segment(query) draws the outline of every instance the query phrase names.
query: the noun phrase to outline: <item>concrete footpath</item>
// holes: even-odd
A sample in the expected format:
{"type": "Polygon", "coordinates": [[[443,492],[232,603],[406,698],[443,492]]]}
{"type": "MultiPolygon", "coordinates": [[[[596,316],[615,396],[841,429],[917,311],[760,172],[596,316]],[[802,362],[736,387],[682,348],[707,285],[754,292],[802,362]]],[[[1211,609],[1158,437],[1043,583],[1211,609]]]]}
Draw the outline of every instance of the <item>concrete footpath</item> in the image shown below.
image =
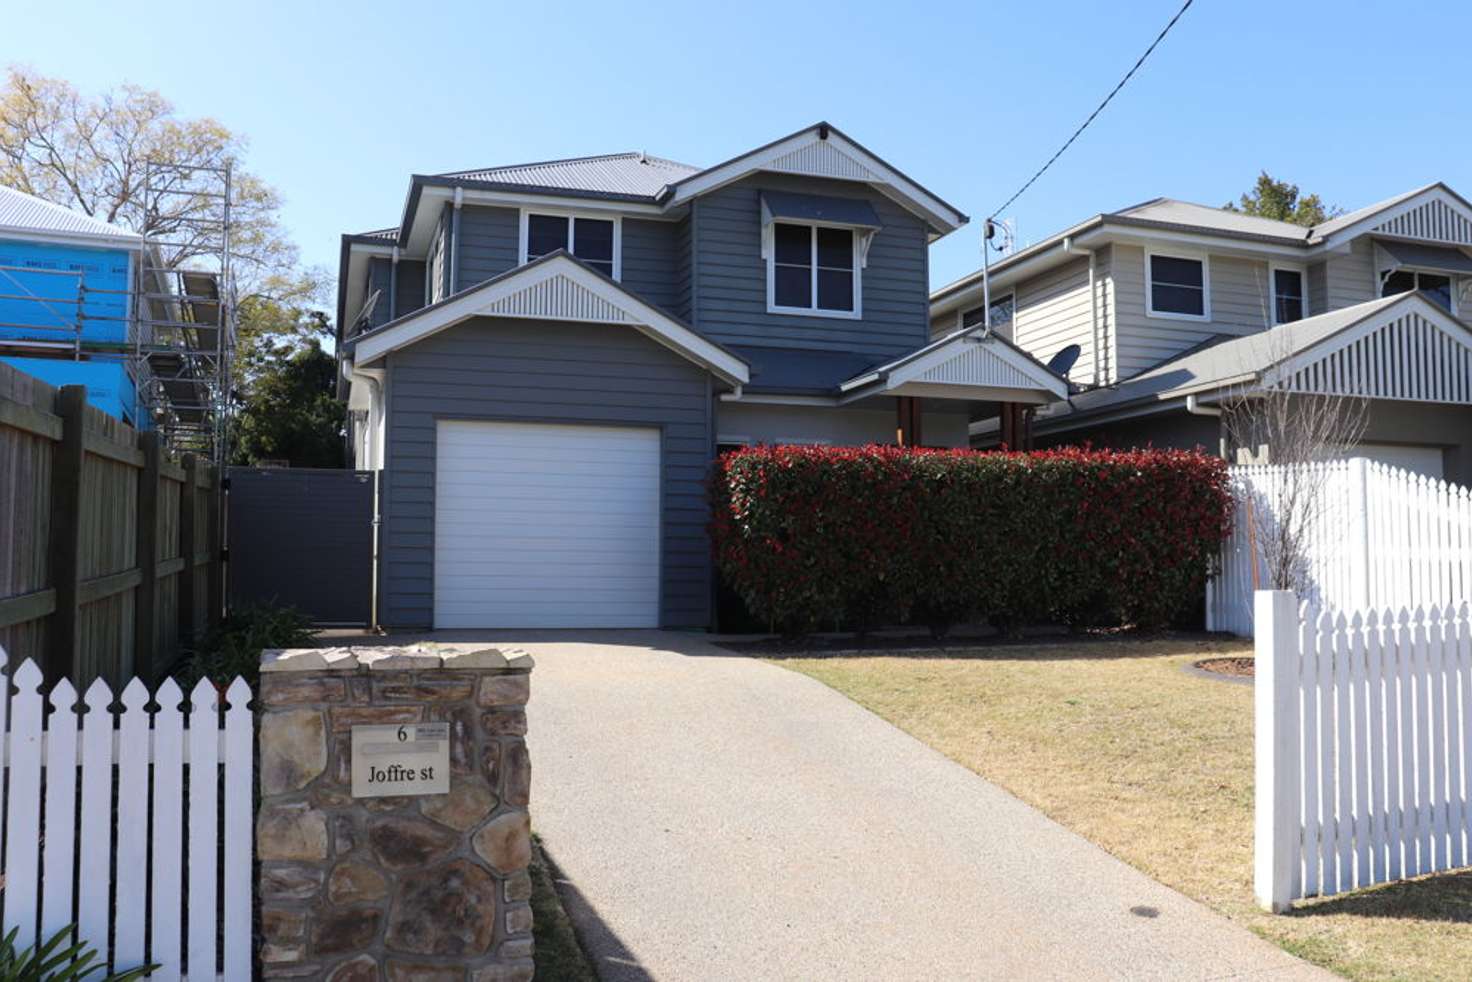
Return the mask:
{"type": "Polygon", "coordinates": [[[569,908],[605,980],[1108,979],[1333,979],[1138,872],[818,682],[770,664],[728,654],[699,636],[651,632],[560,633],[440,632],[436,641],[514,641],[535,655],[528,741],[533,763],[532,824],[568,882],[569,908]]]}

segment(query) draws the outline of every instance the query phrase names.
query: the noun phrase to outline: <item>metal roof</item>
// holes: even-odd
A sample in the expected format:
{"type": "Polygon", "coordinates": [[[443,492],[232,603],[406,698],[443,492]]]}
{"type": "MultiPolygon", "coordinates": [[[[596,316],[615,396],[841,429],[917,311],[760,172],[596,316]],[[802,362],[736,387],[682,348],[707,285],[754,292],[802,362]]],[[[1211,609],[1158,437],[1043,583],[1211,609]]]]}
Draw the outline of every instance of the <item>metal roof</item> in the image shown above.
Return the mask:
{"type": "Polygon", "coordinates": [[[1158,198],[1115,212],[1109,213],[1104,217],[1125,218],[1231,233],[1268,236],[1300,242],[1309,236],[1310,228],[1292,223],[1169,198],[1158,198]]]}
{"type": "Polygon", "coordinates": [[[530,163],[446,173],[434,176],[449,180],[518,185],[546,189],[655,197],[666,186],[698,172],[700,168],[638,152],[623,153],[530,163]]]}
{"type": "Polygon", "coordinates": [[[1377,246],[1385,251],[1397,265],[1464,275],[1472,273],[1472,259],[1462,249],[1390,240],[1377,240],[1377,246]]]}
{"type": "Polygon", "coordinates": [[[1342,229],[1350,226],[1370,216],[1387,209],[1442,185],[1437,181],[1328,220],[1312,228],[1314,239],[1321,239],[1342,229]]]}
{"type": "Polygon", "coordinates": [[[121,239],[141,243],[143,238],[127,228],[100,220],[81,212],[61,206],[10,187],[0,186],[0,228],[7,231],[30,232],[75,237],[80,236],[116,241],[121,239]]]}
{"type": "Polygon", "coordinates": [[[816,395],[832,395],[837,392],[839,384],[873,364],[873,356],[839,351],[771,347],[751,345],[728,345],[730,349],[751,366],[751,378],[745,389],[750,392],[775,392],[816,395]]]}

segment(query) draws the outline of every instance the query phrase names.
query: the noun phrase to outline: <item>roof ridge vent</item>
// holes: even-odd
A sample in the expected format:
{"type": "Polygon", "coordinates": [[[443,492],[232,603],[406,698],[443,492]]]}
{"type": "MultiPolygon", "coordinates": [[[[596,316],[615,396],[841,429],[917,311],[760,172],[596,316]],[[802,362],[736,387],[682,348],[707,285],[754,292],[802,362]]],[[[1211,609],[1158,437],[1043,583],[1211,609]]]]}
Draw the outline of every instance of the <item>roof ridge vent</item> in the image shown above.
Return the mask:
{"type": "Polygon", "coordinates": [[[648,157],[645,151],[640,150],[636,152],[638,162],[642,164],[648,164],[649,162],[648,157]]]}

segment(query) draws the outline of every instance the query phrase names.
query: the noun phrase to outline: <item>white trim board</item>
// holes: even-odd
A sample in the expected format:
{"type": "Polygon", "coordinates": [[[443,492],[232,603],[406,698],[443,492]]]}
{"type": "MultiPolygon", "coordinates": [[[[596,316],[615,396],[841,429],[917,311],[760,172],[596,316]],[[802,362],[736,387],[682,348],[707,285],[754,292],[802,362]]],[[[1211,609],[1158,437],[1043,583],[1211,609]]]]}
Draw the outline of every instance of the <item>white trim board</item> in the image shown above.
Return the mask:
{"type": "Polygon", "coordinates": [[[355,365],[366,366],[397,350],[477,316],[600,323],[629,326],[707,369],[730,384],[741,385],[750,380],[746,363],[563,253],[546,257],[409,315],[359,339],[355,351],[355,365]]]}

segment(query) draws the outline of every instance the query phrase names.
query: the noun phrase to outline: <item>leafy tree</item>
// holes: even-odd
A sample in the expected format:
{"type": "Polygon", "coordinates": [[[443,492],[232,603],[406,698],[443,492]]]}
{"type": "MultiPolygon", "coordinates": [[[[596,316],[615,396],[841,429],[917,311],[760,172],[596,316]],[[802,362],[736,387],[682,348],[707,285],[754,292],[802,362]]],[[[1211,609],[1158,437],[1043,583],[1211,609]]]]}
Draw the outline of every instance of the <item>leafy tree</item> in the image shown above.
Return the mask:
{"type": "Polygon", "coordinates": [[[323,349],[315,337],[302,342],[274,342],[262,337],[241,359],[252,382],[244,405],[236,420],[232,463],[252,465],[264,460],[284,460],[294,467],[338,468],[344,466],[344,447],[342,435],[345,423],[345,406],[335,395],[337,367],[334,357],[323,349]]]}
{"type": "Polygon", "coordinates": [[[301,267],[299,252],[280,223],[280,194],[240,164],[247,142],[213,118],[181,119],[170,102],[157,92],[126,84],[92,99],[64,80],[45,77],[11,66],[0,88],[0,183],[169,242],[160,258],[165,265],[183,267],[202,259],[213,246],[196,220],[217,204],[202,194],[201,179],[182,172],[155,175],[152,184],[185,193],[159,195],[145,207],[145,173],[148,160],[203,167],[232,164],[232,257],[236,288],[239,344],[245,349],[265,337],[267,348],[280,341],[330,336],[325,316],[312,311],[327,306],[331,280],[323,270],[301,267]]]}
{"type": "Polygon", "coordinates": [[[1318,195],[1300,196],[1299,186],[1275,179],[1262,170],[1252,191],[1241,196],[1238,203],[1228,203],[1222,207],[1226,210],[1288,222],[1308,227],[1315,226],[1344,212],[1338,207],[1326,207],[1318,195]]]}

